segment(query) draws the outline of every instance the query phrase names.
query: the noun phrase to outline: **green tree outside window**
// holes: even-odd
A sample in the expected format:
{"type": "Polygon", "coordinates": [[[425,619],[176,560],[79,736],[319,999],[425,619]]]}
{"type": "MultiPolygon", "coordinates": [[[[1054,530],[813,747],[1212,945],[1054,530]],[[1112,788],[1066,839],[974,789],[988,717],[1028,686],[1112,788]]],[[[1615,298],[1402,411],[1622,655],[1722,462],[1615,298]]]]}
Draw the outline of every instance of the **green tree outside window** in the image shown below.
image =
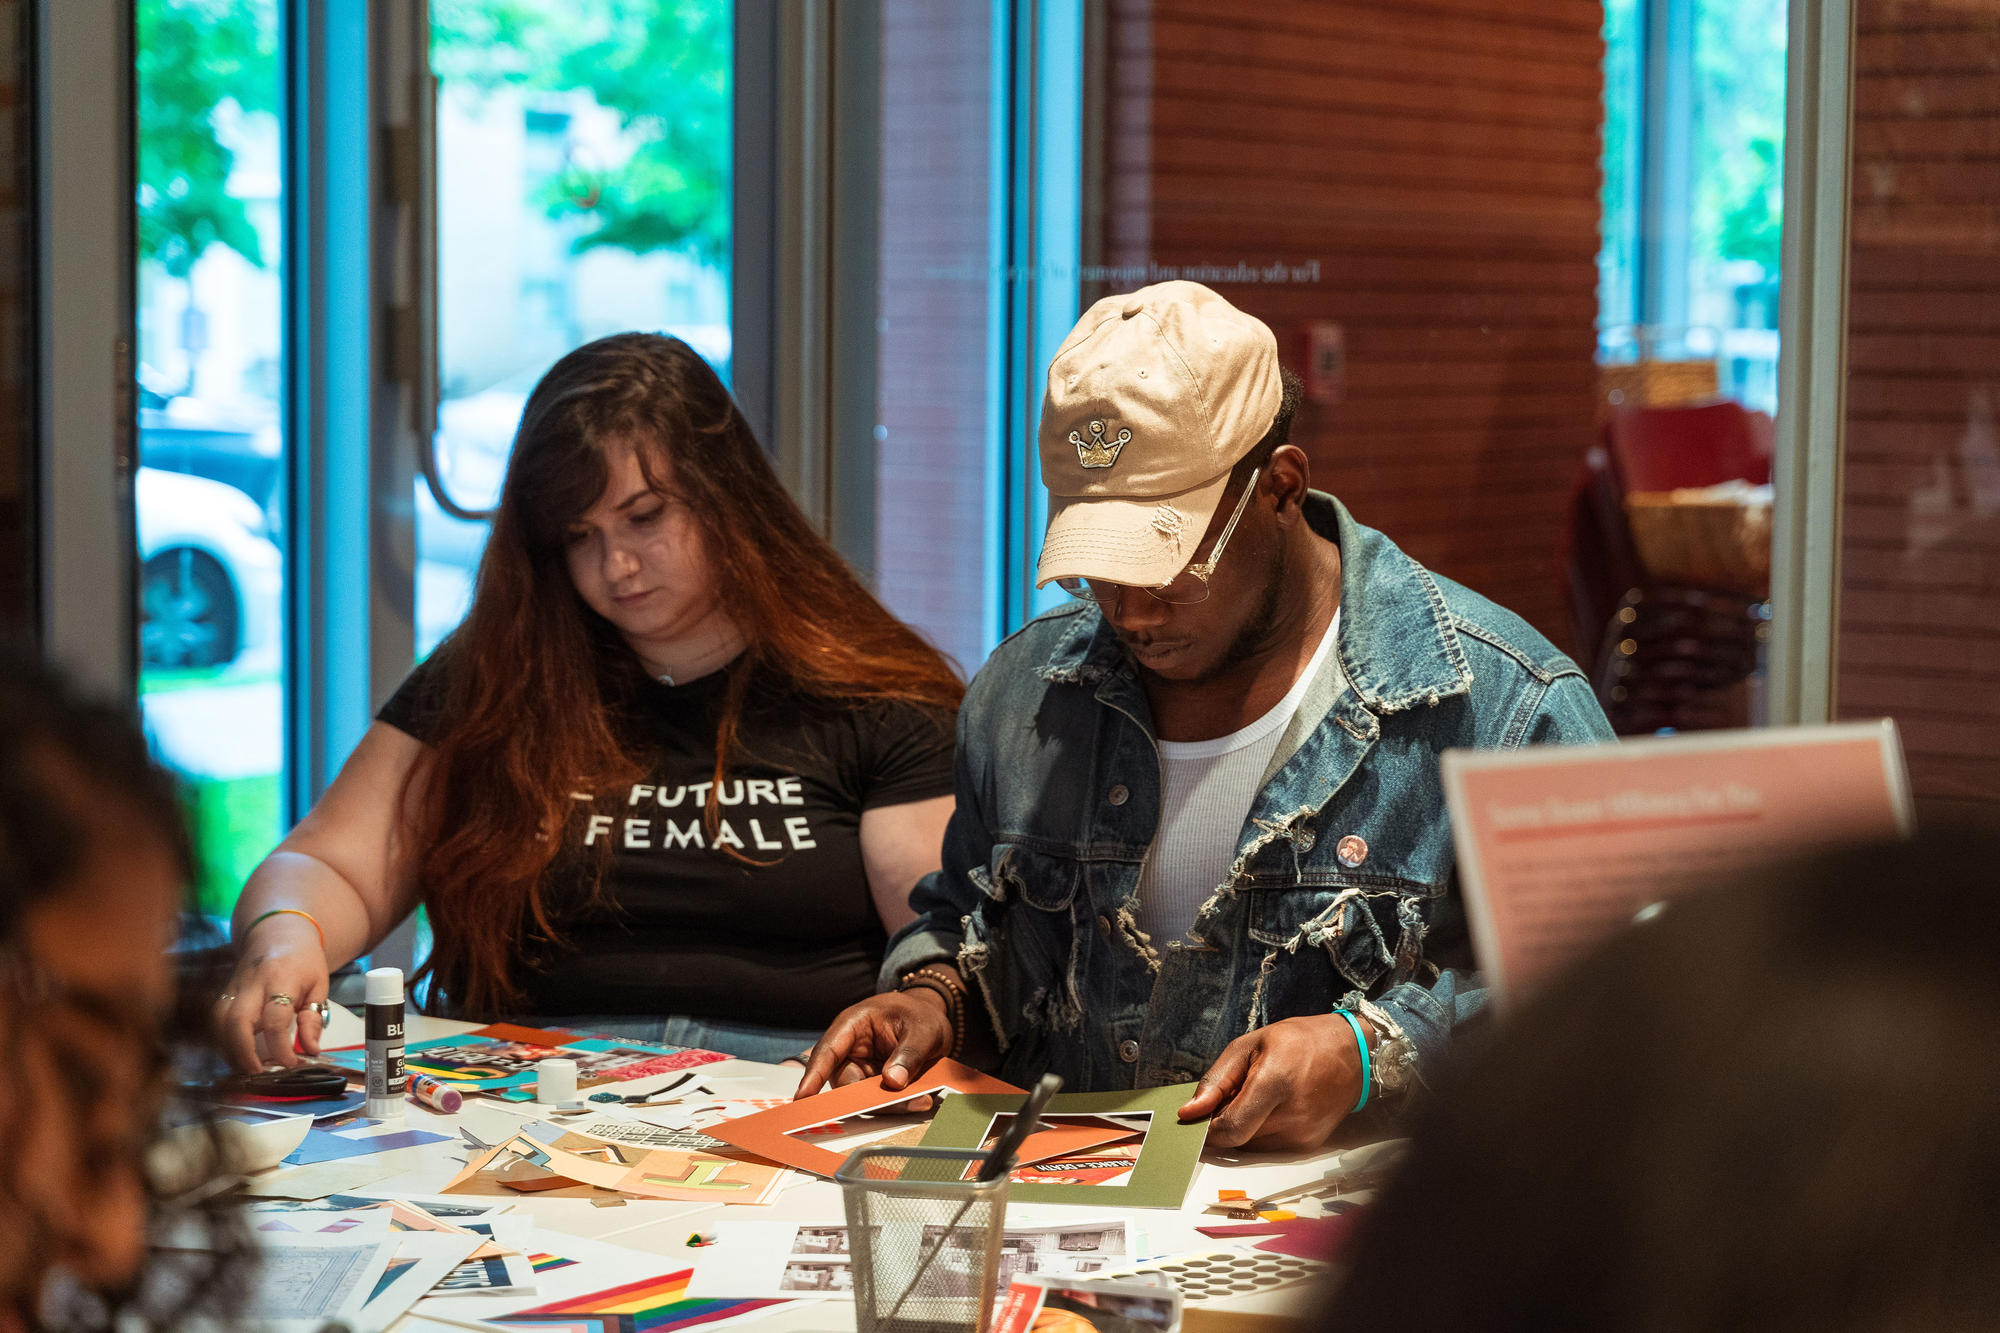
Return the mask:
{"type": "Polygon", "coordinates": [[[246,112],[275,112],[278,89],[273,5],[259,0],[141,0],[137,8],[138,242],[140,258],[156,262],[171,276],[185,281],[210,245],[222,244],[263,268],[268,261],[242,201],[227,192],[235,156],[216,134],[215,114],[228,102],[246,112]]]}
{"type": "Polygon", "coordinates": [[[727,0],[601,0],[587,5],[546,0],[433,0],[432,63],[441,80],[482,90],[508,85],[531,91],[587,90],[598,104],[614,112],[638,146],[626,161],[611,169],[572,163],[552,182],[541,201],[552,217],[577,217],[590,224],[572,243],[575,252],[613,246],[639,254],[682,247],[711,266],[727,263],[730,237],[731,103],[731,6],[727,0]]]}

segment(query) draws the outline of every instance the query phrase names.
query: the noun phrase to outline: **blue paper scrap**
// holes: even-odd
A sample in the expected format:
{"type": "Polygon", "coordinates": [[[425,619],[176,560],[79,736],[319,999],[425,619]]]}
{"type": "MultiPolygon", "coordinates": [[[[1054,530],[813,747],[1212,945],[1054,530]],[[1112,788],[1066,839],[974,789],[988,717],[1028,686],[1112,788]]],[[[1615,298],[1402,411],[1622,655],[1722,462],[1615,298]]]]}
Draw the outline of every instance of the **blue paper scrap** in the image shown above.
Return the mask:
{"type": "Polygon", "coordinates": [[[288,1165],[305,1165],[369,1155],[448,1140],[451,1136],[426,1130],[407,1130],[369,1137],[349,1137],[316,1128],[310,1131],[301,1146],[283,1160],[288,1165]]]}

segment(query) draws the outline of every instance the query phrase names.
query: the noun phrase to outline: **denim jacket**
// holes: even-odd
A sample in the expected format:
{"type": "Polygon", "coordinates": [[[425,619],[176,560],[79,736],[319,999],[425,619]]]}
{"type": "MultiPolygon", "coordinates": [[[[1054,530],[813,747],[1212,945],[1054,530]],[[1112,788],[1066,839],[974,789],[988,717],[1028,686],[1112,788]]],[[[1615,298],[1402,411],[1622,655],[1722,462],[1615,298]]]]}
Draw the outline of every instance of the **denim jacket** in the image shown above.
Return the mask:
{"type": "Polygon", "coordinates": [[[1069,1090],[1109,1090],[1192,1081],[1238,1036],[1280,1019],[1369,1001],[1409,1039],[1420,1071],[1484,1001],[1471,964],[1438,759],[1444,749],[1608,740],[1612,732],[1582,673],[1518,616],[1419,565],[1380,533],[1357,524],[1337,499],[1311,492],[1305,518],[1342,551],[1338,686],[1312,694],[1286,734],[1238,838],[1235,862],[1183,939],[1153,941],[1138,929],[1134,902],[1159,819],[1161,782],[1156,736],[1135,666],[1096,608],[1079,603],[1051,610],[1002,643],[971,683],[959,716],[956,809],[946,832],[941,869],[919,881],[910,901],[920,917],[892,940],[882,972],[883,987],[927,962],[954,961],[981,997],[999,1043],[1001,1075],[1025,1087],[1044,1070],[1061,1073],[1069,1090]]]}

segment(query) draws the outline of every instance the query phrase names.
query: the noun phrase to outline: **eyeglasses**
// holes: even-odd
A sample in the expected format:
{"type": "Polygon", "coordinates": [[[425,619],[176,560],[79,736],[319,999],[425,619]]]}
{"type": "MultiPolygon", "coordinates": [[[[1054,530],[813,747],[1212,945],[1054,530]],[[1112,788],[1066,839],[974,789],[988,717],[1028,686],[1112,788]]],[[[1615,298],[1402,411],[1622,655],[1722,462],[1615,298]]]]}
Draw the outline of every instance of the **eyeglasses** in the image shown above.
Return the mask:
{"type": "MultiPolygon", "coordinates": [[[[1255,491],[1260,469],[1253,469],[1235,508],[1206,560],[1191,563],[1166,584],[1143,589],[1158,601],[1180,606],[1204,602],[1210,594],[1210,582],[1221,555],[1255,491]]],[[[1101,606],[1116,606],[1126,586],[1100,579],[1065,577],[1055,581],[1071,597],[1101,606]]]]}

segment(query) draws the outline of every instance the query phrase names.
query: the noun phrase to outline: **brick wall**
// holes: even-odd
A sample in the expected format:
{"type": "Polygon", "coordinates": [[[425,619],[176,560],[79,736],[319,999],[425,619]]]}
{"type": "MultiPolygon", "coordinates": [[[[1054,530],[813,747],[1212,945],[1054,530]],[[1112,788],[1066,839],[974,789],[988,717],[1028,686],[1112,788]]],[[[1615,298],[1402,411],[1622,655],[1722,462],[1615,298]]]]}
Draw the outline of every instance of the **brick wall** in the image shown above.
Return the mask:
{"type": "Polygon", "coordinates": [[[1309,320],[1341,323],[1349,359],[1345,401],[1302,411],[1295,438],[1312,456],[1315,483],[1340,495],[1361,521],[1383,529],[1420,561],[1512,607],[1567,647],[1555,559],[1570,481],[1592,436],[1603,12],[1594,0],[1267,0],[1255,6],[1218,6],[1207,0],[1110,0],[1104,258],[1110,264],[1288,266],[1284,282],[1210,284],[1273,327],[1288,365],[1299,363],[1298,338],[1309,320]]]}
{"type": "Polygon", "coordinates": [[[2000,0],[1863,0],[1858,4],[1847,402],[1837,699],[1843,717],[1895,716],[1901,729],[1917,796],[1929,807],[2000,802],[2000,518],[2000,0]]]}

